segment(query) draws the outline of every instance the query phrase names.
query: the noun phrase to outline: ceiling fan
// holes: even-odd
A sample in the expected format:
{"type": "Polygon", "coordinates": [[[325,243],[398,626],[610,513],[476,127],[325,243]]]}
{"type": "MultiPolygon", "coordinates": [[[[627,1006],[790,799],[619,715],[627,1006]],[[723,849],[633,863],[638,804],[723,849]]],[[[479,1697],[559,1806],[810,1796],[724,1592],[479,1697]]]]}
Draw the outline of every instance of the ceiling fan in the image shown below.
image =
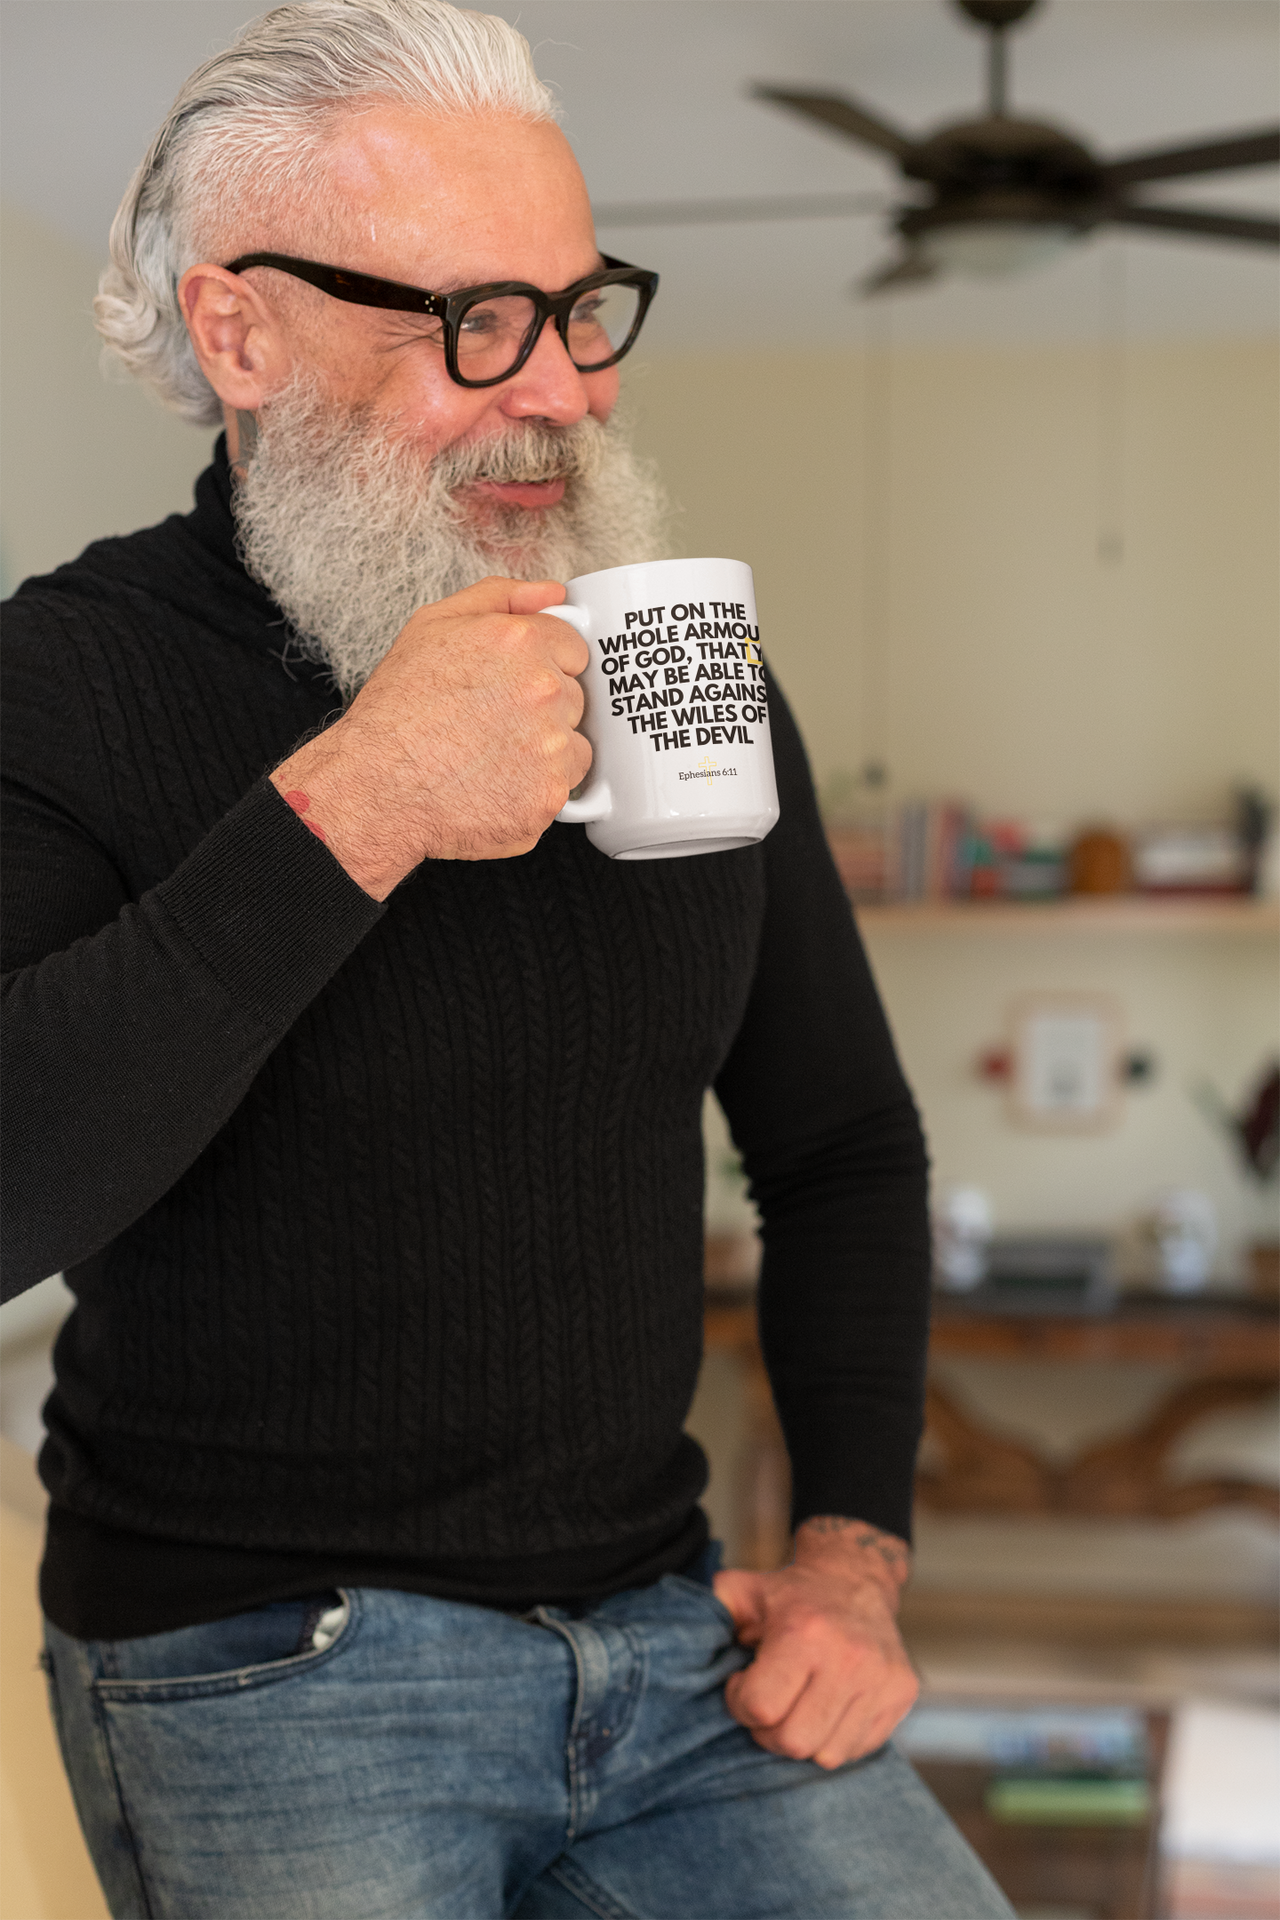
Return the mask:
{"type": "MultiPolygon", "coordinates": [[[[955,0],[957,5],[988,33],[988,98],[983,116],[949,123],[925,137],[912,136],[848,96],[824,91],[758,85],[753,94],[894,158],[906,179],[921,191],[897,211],[894,223],[901,243],[897,256],[861,283],[865,294],[931,281],[949,270],[996,276],[1035,264],[1103,223],[1280,247],[1280,221],[1244,213],[1150,202],[1131,197],[1131,189],[1152,182],[1280,162],[1280,127],[1269,127],[1103,160],[1081,138],[1048,123],[1016,116],[1008,109],[1008,30],[1031,12],[1039,0],[955,0]]],[[[883,202],[847,195],[597,209],[600,225],[794,217],[876,211],[883,202]]]]}

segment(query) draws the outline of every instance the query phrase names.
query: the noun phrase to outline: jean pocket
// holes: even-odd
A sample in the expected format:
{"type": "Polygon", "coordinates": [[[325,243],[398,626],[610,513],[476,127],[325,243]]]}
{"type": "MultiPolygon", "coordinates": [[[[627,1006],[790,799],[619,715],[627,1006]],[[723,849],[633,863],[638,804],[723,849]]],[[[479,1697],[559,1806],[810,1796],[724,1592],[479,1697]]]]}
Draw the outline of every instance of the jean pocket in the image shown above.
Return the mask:
{"type": "Polygon", "coordinates": [[[98,1672],[92,1690],[104,1702],[176,1701],[244,1692],[313,1672],[350,1646],[358,1624],[358,1598],[353,1592],[338,1590],[275,1603],[199,1626],[123,1641],[93,1643],[92,1651],[98,1672]]]}
{"type": "Polygon", "coordinates": [[[672,1583],[683,1592],[695,1595],[702,1603],[722,1624],[727,1639],[736,1639],[737,1625],[731,1612],[717,1596],[713,1587],[684,1574],[677,1573],[665,1576],[665,1580],[672,1583]]]}

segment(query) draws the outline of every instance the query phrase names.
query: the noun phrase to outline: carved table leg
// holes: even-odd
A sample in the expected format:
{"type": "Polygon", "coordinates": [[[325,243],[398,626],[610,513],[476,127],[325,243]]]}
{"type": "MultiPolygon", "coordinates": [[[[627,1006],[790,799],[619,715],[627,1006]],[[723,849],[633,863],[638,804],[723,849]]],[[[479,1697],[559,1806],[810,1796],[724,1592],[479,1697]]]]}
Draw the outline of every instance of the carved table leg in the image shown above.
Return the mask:
{"type": "Polygon", "coordinates": [[[1270,1516],[1280,1515],[1280,1489],[1237,1478],[1219,1477],[1179,1482],[1167,1479],[1166,1466],[1173,1446],[1186,1429],[1210,1413],[1231,1407],[1251,1405],[1274,1394],[1274,1382],[1254,1379],[1204,1379],[1184,1385],[1168,1396],[1138,1430],[1084,1450],[1061,1475],[1062,1508],[1072,1513],[1117,1516],[1180,1517],[1222,1505],[1249,1505],[1270,1516]]]}
{"type": "Polygon", "coordinates": [[[1280,1490],[1273,1486],[1225,1476],[1180,1482],[1167,1478],[1167,1459],[1180,1436],[1201,1418],[1224,1408],[1256,1404],[1276,1391],[1272,1380],[1243,1378],[1194,1380],[1173,1392],[1137,1430],[1088,1448],[1064,1467],[1042,1458],[1033,1448],[985,1430],[934,1383],[929,1386],[926,1405],[928,1436],[943,1456],[940,1468],[923,1468],[916,1477],[920,1502],[936,1511],[976,1513],[1069,1513],[1083,1516],[1176,1518],[1223,1505],[1250,1506],[1272,1518],[1280,1513],[1280,1490]]]}
{"type": "Polygon", "coordinates": [[[942,1467],[922,1470],[917,1475],[917,1493],[923,1504],[942,1512],[1044,1513],[1058,1505],[1057,1470],[1028,1447],[987,1431],[967,1416],[943,1390],[932,1382],[927,1389],[926,1418],[928,1435],[943,1455],[942,1467]]]}

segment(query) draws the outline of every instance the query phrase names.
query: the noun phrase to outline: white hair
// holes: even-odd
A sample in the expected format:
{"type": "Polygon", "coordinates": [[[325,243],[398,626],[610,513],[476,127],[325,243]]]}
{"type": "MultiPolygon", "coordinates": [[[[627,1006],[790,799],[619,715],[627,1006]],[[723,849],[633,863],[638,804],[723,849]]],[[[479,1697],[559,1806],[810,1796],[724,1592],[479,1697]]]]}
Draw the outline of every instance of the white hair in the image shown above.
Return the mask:
{"type": "Polygon", "coordinates": [[[111,265],[102,273],[93,311],[107,361],[150,386],[162,403],[195,425],[214,425],[221,419],[220,403],[195,359],[177,298],[178,280],[215,245],[237,252],[260,231],[264,213],[300,200],[324,208],[320,179],[323,154],[342,111],[360,100],[392,100],[441,118],[488,110],[543,123],[557,117],[553,98],[534,70],[527,41],[502,18],[456,8],[443,0],[295,0],[250,23],[227,50],[210,58],[187,79],[127,190],[110,230],[111,265]],[[251,215],[258,231],[250,237],[243,225],[251,215]]]}

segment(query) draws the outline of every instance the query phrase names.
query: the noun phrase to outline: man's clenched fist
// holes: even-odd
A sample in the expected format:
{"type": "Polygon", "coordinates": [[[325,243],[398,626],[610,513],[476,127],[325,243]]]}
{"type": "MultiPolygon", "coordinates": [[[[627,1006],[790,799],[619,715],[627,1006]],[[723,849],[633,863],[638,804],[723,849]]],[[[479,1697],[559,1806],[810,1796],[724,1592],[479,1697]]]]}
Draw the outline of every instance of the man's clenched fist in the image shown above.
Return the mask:
{"type": "Polygon", "coordinates": [[[762,1746],[774,1754],[813,1761],[828,1770],[879,1749],[915,1702],[919,1685],[894,1623],[898,1599],[910,1565],[906,1543],[869,1524],[838,1516],[811,1517],[797,1530],[794,1562],[772,1573],[726,1570],[715,1577],[715,1593],[734,1617],[739,1642],[755,1650],[753,1664],[730,1677],[725,1690],[726,1706],[762,1746]]]}
{"type": "Polygon", "coordinates": [[[492,860],[526,853],[534,846],[591,766],[591,747],[576,729],[584,708],[578,679],[590,657],[584,640],[562,620],[539,617],[542,609],[563,602],[565,590],[555,581],[529,583],[493,578],[415,613],[341,720],[290,756],[270,777],[282,795],[367,893],[380,901],[425,858],[492,860]]]}

